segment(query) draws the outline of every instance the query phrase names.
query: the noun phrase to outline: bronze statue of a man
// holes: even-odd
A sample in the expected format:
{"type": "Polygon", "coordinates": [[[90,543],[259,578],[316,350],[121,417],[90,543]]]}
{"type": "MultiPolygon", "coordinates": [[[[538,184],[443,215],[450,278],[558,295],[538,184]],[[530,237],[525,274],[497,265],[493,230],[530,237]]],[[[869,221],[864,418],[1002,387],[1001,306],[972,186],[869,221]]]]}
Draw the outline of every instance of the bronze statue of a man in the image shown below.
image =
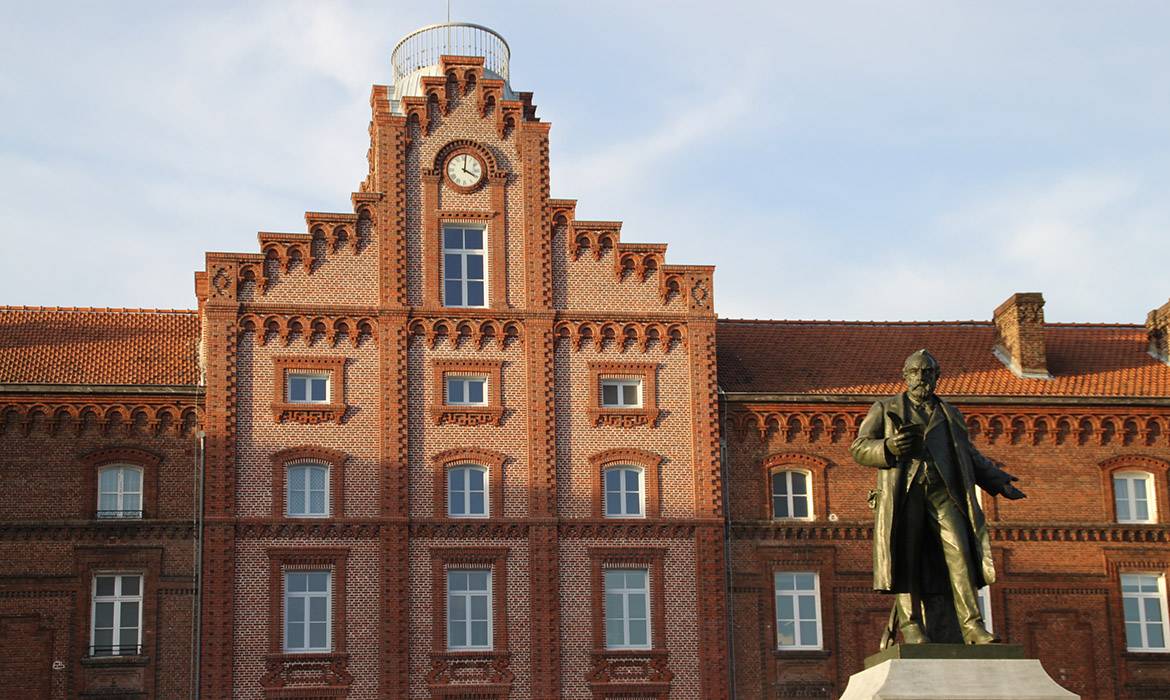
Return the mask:
{"type": "Polygon", "coordinates": [[[929,642],[983,644],[998,641],[985,627],[977,602],[977,589],[994,581],[994,569],[984,516],[976,498],[975,487],[1015,500],[1026,496],[1010,482],[1018,481],[978,452],[971,444],[965,422],[957,409],[933,394],[941,372],[937,360],[924,349],[909,355],[902,371],[908,390],[898,395],[877,401],[869,410],[850,449],[853,457],[860,465],[878,468],[877,486],[869,498],[875,510],[874,542],[874,590],[896,594],[889,641],[895,628],[901,632],[903,643],[929,642]]]}

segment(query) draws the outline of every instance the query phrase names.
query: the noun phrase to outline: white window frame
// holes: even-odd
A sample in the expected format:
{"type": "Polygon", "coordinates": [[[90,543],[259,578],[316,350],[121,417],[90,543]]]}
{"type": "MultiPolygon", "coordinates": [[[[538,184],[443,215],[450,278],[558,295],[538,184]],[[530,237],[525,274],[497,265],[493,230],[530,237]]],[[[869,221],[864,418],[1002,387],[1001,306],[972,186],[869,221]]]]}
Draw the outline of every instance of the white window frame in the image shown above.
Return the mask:
{"type": "Polygon", "coordinates": [[[303,404],[326,404],[330,403],[332,388],[331,373],[326,373],[295,370],[286,371],[285,394],[288,403],[303,404]],[[311,381],[315,379],[323,379],[325,383],[325,397],[321,400],[315,400],[311,398],[311,381]],[[306,380],[305,391],[305,399],[297,400],[293,398],[292,386],[294,379],[302,379],[306,380]]]}
{"type": "Polygon", "coordinates": [[[143,505],[145,485],[145,470],[140,466],[121,464],[105,465],[98,469],[97,480],[97,508],[94,515],[99,518],[141,519],[143,515],[143,505]],[[102,474],[115,470],[118,472],[116,491],[102,491],[102,474]],[[139,479],[139,488],[137,492],[126,490],[124,485],[125,477],[125,472],[131,470],[137,472],[139,479]],[[102,510],[102,498],[103,494],[111,494],[115,496],[117,508],[112,510],[102,510]],[[137,494],[139,507],[135,509],[125,509],[125,499],[127,494],[137,494]]]}
{"type": "Polygon", "coordinates": [[[985,585],[977,590],[977,599],[979,604],[979,608],[985,629],[989,632],[994,632],[994,627],[992,609],[992,604],[989,585],[985,585]]]}
{"type": "Polygon", "coordinates": [[[141,654],[143,609],[144,594],[143,596],[144,576],[139,572],[98,572],[93,575],[91,585],[91,602],[89,656],[136,656],[141,654]],[[99,603],[112,603],[113,607],[111,647],[107,653],[98,653],[96,645],[97,623],[97,607],[99,603]],[[136,626],[136,639],[128,645],[121,640],[121,618],[122,606],[127,603],[137,603],[138,615],[136,626]],[[114,577],[115,591],[113,595],[98,595],[97,588],[98,578],[114,577]],[[138,579],[138,595],[124,595],[122,591],[123,579],[130,577],[138,579]],[[128,653],[122,653],[125,646],[132,646],[133,650],[128,653]]]}
{"type": "Polygon", "coordinates": [[[488,518],[491,514],[490,494],[491,490],[490,481],[491,476],[489,466],[472,463],[463,463],[449,466],[446,473],[447,485],[447,513],[450,518],[488,518]],[[459,514],[453,512],[453,506],[456,496],[451,484],[452,473],[457,470],[463,470],[468,474],[472,471],[481,471],[483,475],[483,501],[484,509],[483,513],[471,513],[471,499],[472,491],[467,476],[464,477],[464,487],[462,493],[463,508],[464,512],[459,514]]]}
{"type": "Polygon", "coordinates": [[[1157,510],[1155,480],[1154,475],[1148,472],[1140,471],[1119,471],[1113,473],[1112,479],[1115,514],[1117,523],[1149,524],[1157,522],[1157,510]],[[1145,500],[1147,508],[1148,517],[1144,519],[1136,518],[1137,500],[1133,484],[1138,481],[1144,482],[1146,496],[1145,500]],[[1128,512],[1127,517],[1122,518],[1119,506],[1120,496],[1118,485],[1119,481],[1124,483],[1126,492],[1125,501],[1128,512]]]}
{"type": "Polygon", "coordinates": [[[449,222],[442,226],[440,232],[441,261],[440,280],[443,306],[457,308],[487,308],[490,301],[487,247],[487,227],[468,223],[449,222]],[[477,255],[482,258],[483,272],[483,303],[475,306],[467,303],[453,304],[447,298],[447,279],[446,261],[448,255],[460,255],[461,277],[451,279],[460,281],[461,300],[466,303],[468,289],[467,264],[468,257],[477,255]],[[463,248],[447,248],[447,234],[448,229],[477,230],[481,232],[481,248],[467,248],[465,239],[463,248]]]}
{"type": "Polygon", "coordinates": [[[1123,613],[1123,623],[1126,629],[1126,638],[1127,650],[1132,652],[1163,653],[1170,652],[1170,621],[1168,621],[1166,578],[1164,574],[1152,572],[1133,572],[1120,575],[1120,584],[1122,591],[1123,613]],[[1146,600],[1155,600],[1160,612],[1163,643],[1160,647],[1149,646],[1148,638],[1148,626],[1155,623],[1149,622],[1146,617],[1146,600]],[[1138,600],[1138,615],[1136,620],[1131,621],[1124,609],[1126,599],[1138,600]],[[1141,585],[1151,578],[1156,581],[1155,591],[1141,591],[1141,585]],[[1138,638],[1136,646],[1130,636],[1130,627],[1133,623],[1138,625],[1138,638]],[[1124,591],[1128,579],[1138,586],[1139,591],[1124,591]]]}
{"type": "Polygon", "coordinates": [[[333,570],[328,569],[285,570],[282,574],[283,597],[282,604],[282,648],[285,654],[307,654],[328,652],[332,651],[333,595],[333,570]],[[310,642],[310,602],[312,598],[325,598],[325,644],[321,647],[311,647],[310,642]],[[291,648],[289,642],[289,601],[292,597],[304,599],[304,619],[299,624],[303,625],[304,648],[291,648]],[[289,590],[289,577],[295,575],[305,575],[315,573],[326,573],[326,588],[325,592],[315,591],[293,592],[289,590]]]}
{"type": "Polygon", "coordinates": [[[444,401],[447,406],[487,406],[489,402],[489,380],[487,376],[481,375],[451,374],[444,374],[444,401]],[[477,402],[469,400],[467,388],[470,382],[478,382],[483,384],[482,400],[477,402]],[[464,400],[452,400],[451,395],[451,385],[452,381],[464,382],[464,400]]]}
{"type": "Polygon", "coordinates": [[[329,518],[331,512],[330,465],[316,462],[297,462],[287,465],[285,476],[285,512],[287,517],[306,518],[329,518]],[[294,512],[292,505],[292,497],[294,488],[293,477],[294,472],[303,470],[307,473],[310,469],[320,469],[324,471],[324,511],[320,513],[311,512],[310,503],[311,492],[307,478],[302,480],[304,496],[304,512],[294,512]]]}
{"type": "Polygon", "coordinates": [[[602,473],[602,496],[603,502],[602,506],[604,518],[646,518],[646,509],[645,468],[635,465],[620,464],[606,467],[602,473]],[[624,476],[620,477],[618,494],[620,503],[619,512],[615,513],[609,510],[609,495],[611,491],[608,486],[608,473],[613,472],[625,472],[633,471],[638,475],[637,489],[639,512],[633,514],[626,512],[627,496],[629,492],[626,487],[626,480],[624,476]]]}
{"type": "Polygon", "coordinates": [[[813,520],[815,516],[813,497],[813,480],[811,472],[807,470],[778,467],[770,471],[768,484],[772,503],[772,514],[774,519],[783,520],[813,520]],[[785,484],[787,493],[780,496],[786,503],[789,515],[779,515],[776,503],[778,495],[775,488],[775,479],[777,475],[784,475],[785,484]],[[805,480],[806,493],[802,495],[793,494],[792,474],[801,474],[805,480]],[[795,512],[796,498],[804,498],[808,515],[802,516],[791,515],[795,512]]]}
{"type": "Polygon", "coordinates": [[[449,651],[489,651],[493,649],[494,631],[493,589],[494,585],[492,568],[482,568],[452,567],[446,570],[446,631],[447,647],[449,651]],[[486,597],[486,622],[487,632],[485,645],[475,645],[471,643],[471,625],[473,621],[471,610],[471,598],[481,596],[486,597]],[[470,590],[470,583],[467,591],[451,591],[451,575],[455,573],[486,573],[486,590],[470,590]],[[459,597],[463,599],[465,615],[464,620],[464,637],[462,645],[451,638],[451,601],[453,597],[459,597]]]}
{"type": "Polygon", "coordinates": [[[604,568],[603,570],[603,621],[606,649],[621,649],[648,650],[653,648],[653,616],[650,589],[650,570],[645,568],[604,568]],[[635,595],[642,595],[645,599],[645,617],[646,641],[643,645],[629,643],[631,618],[629,610],[630,597],[635,595]],[[608,635],[610,612],[608,608],[608,600],[611,595],[621,596],[622,608],[619,618],[622,623],[624,643],[611,644],[608,635]],[[623,575],[623,586],[610,589],[606,574],[618,572],[625,574],[636,572],[643,573],[644,588],[629,588],[624,585],[625,578],[623,575]]]}
{"type": "Polygon", "coordinates": [[[602,408],[642,408],[644,404],[643,395],[643,380],[639,377],[601,377],[600,382],[600,403],[602,408]],[[627,385],[636,387],[637,398],[636,403],[624,403],[624,389],[627,385]],[[610,403],[605,400],[605,390],[607,386],[617,386],[617,403],[610,403]]]}
{"type": "Polygon", "coordinates": [[[824,648],[823,619],[819,578],[819,573],[811,571],[775,571],[773,577],[776,638],[776,648],[782,650],[820,650],[824,648]],[[799,602],[800,595],[813,595],[815,606],[815,619],[817,639],[815,644],[806,643],[802,640],[801,623],[810,621],[801,616],[799,602]],[[783,596],[792,599],[794,644],[783,644],[781,640],[781,607],[780,600],[783,596]],[[795,577],[800,575],[811,575],[813,579],[813,589],[796,589],[795,577]],[[781,591],[779,577],[783,575],[794,575],[794,590],[781,591]]]}

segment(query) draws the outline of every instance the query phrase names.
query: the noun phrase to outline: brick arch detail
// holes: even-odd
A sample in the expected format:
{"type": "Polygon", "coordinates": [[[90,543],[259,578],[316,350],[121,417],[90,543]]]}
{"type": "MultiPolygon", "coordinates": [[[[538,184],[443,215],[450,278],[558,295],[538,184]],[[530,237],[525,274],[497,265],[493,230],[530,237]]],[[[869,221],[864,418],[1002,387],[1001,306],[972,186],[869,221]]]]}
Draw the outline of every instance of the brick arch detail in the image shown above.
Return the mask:
{"type": "Polygon", "coordinates": [[[435,157],[433,167],[434,171],[443,174],[448,158],[461,153],[471,153],[481,158],[484,162],[487,169],[484,179],[501,173],[499,165],[493,153],[487,147],[476,141],[465,139],[458,139],[449,142],[439,149],[435,157]]]}
{"type": "Polygon", "coordinates": [[[488,520],[503,518],[503,469],[510,457],[497,451],[479,448],[457,448],[440,452],[432,457],[435,468],[434,502],[436,518],[448,519],[447,471],[449,467],[467,464],[474,464],[488,468],[488,520]]]}
{"type": "Polygon", "coordinates": [[[589,459],[593,476],[593,517],[604,518],[603,503],[604,494],[603,473],[607,467],[618,464],[640,466],[644,471],[646,518],[658,518],[660,514],[660,468],[663,458],[660,454],[634,448],[615,448],[592,455],[589,459]]]}
{"type": "Polygon", "coordinates": [[[1111,522],[1117,522],[1115,497],[1113,487],[1113,478],[1116,473],[1128,471],[1149,473],[1153,477],[1154,505],[1158,523],[1163,524],[1170,523],[1170,485],[1167,480],[1170,475],[1170,462],[1159,458],[1141,454],[1121,454],[1107,459],[1097,464],[1101,471],[1101,479],[1103,500],[1102,504],[1104,519],[1111,522]]]}
{"type": "Polygon", "coordinates": [[[764,511],[768,519],[774,519],[771,477],[777,471],[793,470],[806,472],[810,475],[811,502],[814,521],[828,518],[829,512],[827,481],[827,470],[832,466],[831,462],[819,456],[798,452],[784,452],[770,454],[761,462],[764,503],[764,511]]]}
{"type": "Polygon", "coordinates": [[[143,472],[142,479],[142,519],[157,517],[158,474],[163,458],[155,453],[136,447],[123,446],[98,449],[85,454],[78,458],[83,467],[83,491],[80,511],[82,519],[91,519],[96,518],[98,473],[102,467],[114,464],[124,464],[141,468],[143,472]]]}
{"type": "Polygon", "coordinates": [[[272,499],[272,514],[274,518],[284,518],[287,469],[290,464],[301,462],[325,463],[329,468],[329,516],[326,520],[344,517],[345,473],[345,464],[349,456],[341,451],[319,446],[297,446],[278,451],[271,455],[273,480],[272,499]]]}

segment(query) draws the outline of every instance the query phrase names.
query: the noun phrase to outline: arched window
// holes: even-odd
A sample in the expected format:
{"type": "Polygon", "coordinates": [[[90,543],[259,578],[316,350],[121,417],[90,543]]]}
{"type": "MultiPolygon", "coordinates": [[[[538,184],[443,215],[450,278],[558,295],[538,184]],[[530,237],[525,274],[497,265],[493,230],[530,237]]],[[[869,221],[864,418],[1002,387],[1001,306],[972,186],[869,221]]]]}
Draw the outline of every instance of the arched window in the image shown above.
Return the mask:
{"type": "Polygon", "coordinates": [[[1133,471],[1126,471],[1113,473],[1113,481],[1116,518],[1118,523],[1149,523],[1156,522],[1156,507],[1153,475],[1147,472],[1133,471]]]}
{"type": "Polygon", "coordinates": [[[139,467],[124,465],[109,465],[98,470],[98,502],[96,514],[100,518],[142,518],[142,506],[143,470],[139,467]]]}
{"type": "Polygon", "coordinates": [[[327,465],[312,463],[289,464],[286,485],[286,514],[290,517],[329,517],[329,469],[327,465]]]}
{"type": "Polygon", "coordinates": [[[781,470],[771,472],[772,514],[774,518],[803,519],[811,519],[813,515],[811,492],[811,476],[809,472],[801,470],[781,470]]]}
{"type": "Polygon", "coordinates": [[[644,517],[644,469],[624,464],[604,469],[604,517],[644,517]]]}
{"type": "Polygon", "coordinates": [[[488,471],[486,467],[473,464],[464,464],[450,467],[447,472],[448,517],[489,517],[489,506],[487,486],[488,480],[488,471]]]}

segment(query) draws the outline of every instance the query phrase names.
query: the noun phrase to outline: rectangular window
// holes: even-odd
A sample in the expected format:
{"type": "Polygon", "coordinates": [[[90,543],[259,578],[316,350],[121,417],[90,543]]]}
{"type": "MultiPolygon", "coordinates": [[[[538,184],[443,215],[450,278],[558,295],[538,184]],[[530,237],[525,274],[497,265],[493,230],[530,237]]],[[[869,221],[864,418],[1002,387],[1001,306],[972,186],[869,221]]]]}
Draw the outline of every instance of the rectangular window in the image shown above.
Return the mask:
{"type": "Polygon", "coordinates": [[[285,621],[284,652],[295,653],[326,652],[331,650],[331,571],[290,571],[284,573],[284,594],[285,621]]]}
{"type": "Polygon", "coordinates": [[[649,649],[651,645],[649,630],[649,602],[648,571],[644,569],[609,569],[604,572],[606,648],[611,649],[649,649]]]}
{"type": "Polygon", "coordinates": [[[491,570],[452,570],[447,571],[447,642],[449,650],[488,650],[492,648],[491,570]]]}
{"type": "Polygon", "coordinates": [[[1167,645],[1168,630],[1167,625],[1167,600],[1164,574],[1121,574],[1121,584],[1127,645],[1129,651],[1162,652],[1170,651],[1167,645]]]}
{"type": "Polygon", "coordinates": [[[444,225],[442,232],[443,240],[442,270],[443,286],[443,305],[450,307],[486,307],[486,293],[484,229],[461,226],[444,225]]]}
{"type": "Polygon", "coordinates": [[[135,655],[140,654],[142,614],[142,577],[138,574],[100,574],[93,577],[90,656],[118,656],[135,655]]]}
{"type": "Polygon", "coordinates": [[[985,586],[977,590],[977,600],[979,611],[984,623],[984,626],[988,632],[994,632],[993,625],[991,604],[990,591],[989,586],[985,586]]]}
{"type": "Polygon", "coordinates": [[[813,572],[775,572],[775,594],[777,645],[779,649],[822,649],[820,614],[819,576],[813,572]]]}
{"type": "Polygon", "coordinates": [[[1154,488],[1152,475],[1144,472],[1127,472],[1115,474],[1113,478],[1117,523],[1151,523],[1156,521],[1153,494],[1154,488]]]}
{"type": "Polygon", "coordinates": [[[487,397],[487,377],[453,376],[446,376],[446,405],[486,406],[488,402],[487,397]]]}
{"type": "Polygon", "coordinates": [[[287,402],[292,403],[329,403],[329,375],[323,374],[294,373],[290,372],[287,377],[287,402]]]}
{"type": "Polygon", "coordinates": [[[602,378],[601,383],[601,406],[609,408],[642,408],[642,379],[602,378]]]}

